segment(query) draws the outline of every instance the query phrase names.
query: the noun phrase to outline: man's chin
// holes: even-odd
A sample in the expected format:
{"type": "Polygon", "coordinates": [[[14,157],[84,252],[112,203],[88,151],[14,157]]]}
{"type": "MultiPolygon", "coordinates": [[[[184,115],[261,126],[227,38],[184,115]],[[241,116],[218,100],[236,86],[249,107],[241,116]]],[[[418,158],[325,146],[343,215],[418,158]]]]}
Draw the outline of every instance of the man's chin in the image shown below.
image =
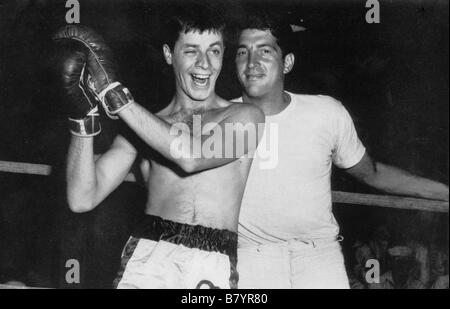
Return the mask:
{"type": "Polygon", "coordinates": [[[192,100],[197,101],[204,101],[208,99],[211,96],[212,92],[208,90],[204,90],[206,91],[194,91],[190,92],[189,96],[192,100]]]}
{"type": "Polygon", "coordinates": [[[252,86],[245,88],[245,92],[249,97],[256,98],[262,97],[267,91],[268,90],[263,87],[259,86],[252,86]]]}

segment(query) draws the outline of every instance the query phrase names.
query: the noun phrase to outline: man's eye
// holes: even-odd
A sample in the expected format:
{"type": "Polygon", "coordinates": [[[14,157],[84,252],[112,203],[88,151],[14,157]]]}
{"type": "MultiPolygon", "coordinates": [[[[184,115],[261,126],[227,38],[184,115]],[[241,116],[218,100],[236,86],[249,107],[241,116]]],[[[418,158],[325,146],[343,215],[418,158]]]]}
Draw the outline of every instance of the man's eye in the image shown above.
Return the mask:
{"type": "Polygon", "coordinates": [[[269,49],[263,49],[262,52],[264,54],[270,54],[271,52],[271,50],[269,49]]]}
{"type": "Polygon", "coordinates": [[[237,56],[242,56],[246,54],[246,50],[238,50],[237,52],[237,56]]]}
{"type": "Polygon", "coordinates": [[[214,55],[220,55],[221,54],[221,50],[217,49],[215,49],[211,51],[214,55]]]}
{"type": "Polygon", "coordinates": [[[187,50],[183,53],[188,54],[194,54],[197,52],[194,50],[187,50]]]}

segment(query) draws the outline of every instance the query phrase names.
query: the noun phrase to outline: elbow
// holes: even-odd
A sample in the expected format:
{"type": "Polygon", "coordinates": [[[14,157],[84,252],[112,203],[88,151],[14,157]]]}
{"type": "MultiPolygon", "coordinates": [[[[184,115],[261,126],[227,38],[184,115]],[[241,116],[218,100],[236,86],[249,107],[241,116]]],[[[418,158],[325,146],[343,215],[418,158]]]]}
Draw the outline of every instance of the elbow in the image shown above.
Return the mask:
{"type": "Polygon", "coordinates": [[[91,204],[83,203],[79,203],[69,202],[69,209],[74,213],[75,213],[79,214],[88,212],[94,209],[95,207],[91,204]]]}
{"type": "Polygon", "coordinates": [[[68,198],[67,200],[69,208],[72,212],[79,214],[88,212],[94,209],[95,207],[94,203],[92,200],[86,199],[82,199],[72,196],[68,193],[68,198]]]}
{"type": "Polygon", "coordinates": [[[197,172],[201,170],[200,166],[197,164],[197,160],[191,158],[189,159],[185,159],[181,160],[178,162],[178,166],[183,170],[183,172],[190,174],[197,172]]]}
{"type": "Polygon", "coordinates": [[[170,150],[170,156],[165,156],[173,163],[183,172],[188,174],[193,173],[199,171],[200,167],[199,164],[200,160],[193,155],[193,150],[188,147],[181,147],[181,149],[178,147],[173,147],[178,143],[172,143],[170,150]]]}
{"type": "Polygon", "coordinates": [[[190,158],[185,157],[177,161],[176,164],[180,167],[182,171],[188,174],[198,173],[199,172],[222,165],[223,164],[217,164],[217,161],[213,161],[205,158],[193,157],[195,158],[189,157],[190,158]]]}

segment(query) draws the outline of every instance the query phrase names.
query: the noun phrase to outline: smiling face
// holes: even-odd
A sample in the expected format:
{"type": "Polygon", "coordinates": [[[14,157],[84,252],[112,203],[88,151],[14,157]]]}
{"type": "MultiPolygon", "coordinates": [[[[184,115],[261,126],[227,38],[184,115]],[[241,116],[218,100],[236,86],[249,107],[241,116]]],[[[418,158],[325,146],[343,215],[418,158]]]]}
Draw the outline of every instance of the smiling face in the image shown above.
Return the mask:
{"type": "Polygon", "coordinates": [[[167,45],[163,46],[165,58],[168,64],[173,66],[176,82],[176,88],[177,94],[195,101],[204,101],[215,95],[215,84],[221,70],[224,50],[223,38],[221,33],[210,31],[205,31],[201,33],[198,31],[190,31],[186,33],[181,32],[172,52],[167,45]]]}
{"type": "Polygon", "coordinates": [[[271,92],[283,90],[285,69],[282,53],[276,39],[269,30],[245,29],[240,36],[238,49],[236,55],[236,65],[238,78],[246,94],[250,97],[262,97],[271,92]]]}

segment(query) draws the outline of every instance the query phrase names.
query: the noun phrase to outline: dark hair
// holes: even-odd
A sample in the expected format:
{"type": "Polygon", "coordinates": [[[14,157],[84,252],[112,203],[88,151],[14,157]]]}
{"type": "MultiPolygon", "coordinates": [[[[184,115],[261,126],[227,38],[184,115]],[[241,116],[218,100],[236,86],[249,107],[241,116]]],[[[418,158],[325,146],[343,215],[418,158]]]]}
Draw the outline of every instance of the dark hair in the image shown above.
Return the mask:
{"type": "Polygon", "coordinates": [[[269,30],[277,40],[277,43],[281,49],[283,57],[293,51],[293,32],[291,27],[287,20],[286,16],[282,16],[282,14],[270,11],[264,8],[252,6],[245,9],[247,13],[239,25],[240,32],[246,29],[269,30]]]}
{"type": "Polygon", "coordinates": [[[164,24],[164,38],[162,39],[163,43],[167,44],[172,50],[181,33],[187,33],[191,31],[197,31],[201,33],[205,31],[209,31],[222,34],[224,41],[226,35],[225,31],[226,27],[225,19],[223,14],[221,14],[220,7],[216,5],[215,6],[207,3],[202,3],[191,1],[169,8],[166,14],[166,21],[164,24]]]}

